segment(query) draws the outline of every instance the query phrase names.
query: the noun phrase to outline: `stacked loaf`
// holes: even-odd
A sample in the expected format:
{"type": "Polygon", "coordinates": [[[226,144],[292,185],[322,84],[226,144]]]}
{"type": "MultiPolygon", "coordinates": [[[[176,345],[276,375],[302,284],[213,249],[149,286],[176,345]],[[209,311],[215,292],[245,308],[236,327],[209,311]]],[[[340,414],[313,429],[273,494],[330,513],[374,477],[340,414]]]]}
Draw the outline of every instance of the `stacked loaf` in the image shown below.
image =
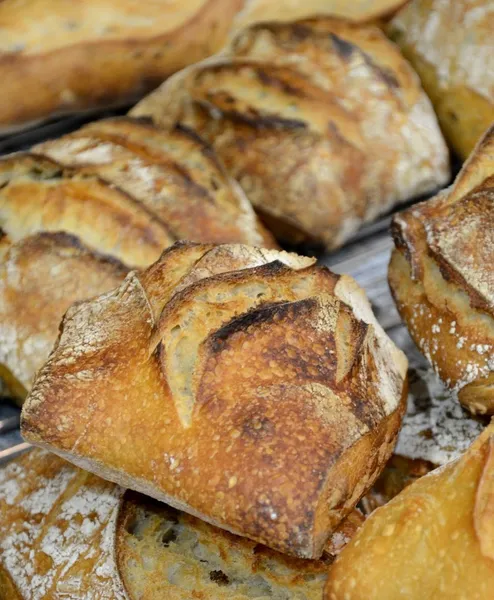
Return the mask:
{"type": "Polygon", "coordinates": [[[447,385],[457,391],[461,402],[475,413],[494,414],[494,184],[494,127],[491,127],[479,144],[451,187],[432,199],[409,209],[394,218],[393,231],[396,247],[393,253],[389,269],[389,282],[399,310],[415,341],[447,385]]]}
{"type": "Polygon", "coordinates": [[[193,128],[213,146],[234,178],[238,181],[257,210],[279,238],[290,243],[309,242],[329,248],[336,248],[363,224],[400,202],[439,187],[448,180],[448,154],[430,103],[420,86],[418,78],[396,48],[377,27],[356,25],[340,20],[319,18],[314,20],[252,26],[239,33],[219,55],[176,74],[130,112],[135,116],[149,115],[158,123],[169,126],[179,122],[193,128]]]}

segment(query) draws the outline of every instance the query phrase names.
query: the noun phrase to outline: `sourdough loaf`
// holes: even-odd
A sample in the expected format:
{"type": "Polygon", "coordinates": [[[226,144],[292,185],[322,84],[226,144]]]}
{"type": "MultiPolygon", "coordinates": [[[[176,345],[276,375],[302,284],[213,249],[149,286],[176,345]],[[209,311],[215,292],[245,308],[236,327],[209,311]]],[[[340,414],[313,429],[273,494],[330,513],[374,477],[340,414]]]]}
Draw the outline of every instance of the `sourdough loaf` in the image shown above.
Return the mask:
{"type": "Polygon", "coordinates": [[[389,268],[389,282],[400,313],[407,325],[414,340],[447,385],[458,392],[460,401],[473,412],[494,414],[494,126],[481,141],[451,187],[435,197],[396,216],[393,223],[393,233],[396,245],[389,268]]]}
{"type": "Polygon", "coordinates": [[[131,102],[160,84],[166,76],[219,50],[225,41],[235,15],[244,5],[244,0],[182,0],[178,2],[159,2],[148,0],[92,0],[81,3],[62,0],[3,0],[0,4],[0,78],[2,82],[2,93],[0,97],[0,135],[49,116],[87,109],[131,102]]]}
{"type": "Polygon", "coordinates": [[[80,173],[74,170],[64,168],[59,164],[45,157],[27,153],[20,153],[5,157],[0,162],[0,227],[14,243],[29,235],[44,231],[52,232],[63,231],[77,236],[89,247],[104,254],[113,255],[127,265],[138,267],[147,266],[159,257],[164,248],[173,243],[173,238],[163,223],[140,202],[95,175],[80,173]]]}
{"type": "Polygon", "coordinates": [[[223,52],[213,58],[186,69],[172,77],[131,111],[136,116],[149,115],[160,125],[180,122],[194,129],[212,145],[273,232],[281,239],[292,242],[308,241],[334,248],[344,242],[358,227],[402,201],[437,188],[448,180],[448,153],[431,106],[415,74],[393,44],[375,27],[354,25],[341,20],[320,18],[284,24],[263,24],[241,31],[223,52]]]}
{"type": "Polygon", "coordinates": [[[491,0],[410,0],[389,24],[387,30],[392,39],[397,43],[420,77],[424,88],[432,101],[442,128],[449,142],[462,158],[466,159],[479,139],[494,120],[494,51],[492,41],[492,34],[494,30],[494,9],[491,0]]]}
{"type": "Polygon", "coordinates": [[[9,246],[0,263],[0,373],[14,394],[22,399],[31,387],[36,372],[46,361],[58,336],[60,322],[66,310],[75,302],[96,296],[117,286],[121,283],[128,271],[118,260],[93,252],[80,243],[78,238],[59,232],[35,234],[9,246]]]}
{"type": "MultiPolygon", "coordinates": [[[[334,547],[328,546],[322,561],[307,561],[284,556],[248,540],[234,536],[169,507],[134,493],[125,492],[122,488],[76,468],[58,457],[40,450],[33,450],[0,470],[0,600],[40,600],[44,598],[63,598],[67,600],[188,600],[192,597],[207,600],[244,600],[269,597],[279,600],[320,600],[328,566],[333,557],[334,547]]],[[[335,537],[336,544],[351,537],[362,521],[356,512],[335,537]]]]}
{"type": "Polygon", "coordinates": [[[491,600],[494,587],[494,428],[491,423],[461,458],[423,477],[408,487],[387,505],[375,511],[367,520],[330,569],[324,596],[326,600],[376,600],[400,598],[414,600],[418,598],[425,600],[491,600]]]}
{"type": "Polygon", "coordinates": [[[143,120],[127,118],[114,118],[94,122],[66,136],[40,144],[33,149],[67,166],[78,166],[80,172],[98,175],[141,202],[163,223],[174,240],[185,239],[191,241],[225,243],[233,242],[269,247],[275,247],[273,238],[260,223],[242,190],[227,174],[214,153],[197,135],[183,127],[174,127],[168,130],[162,130],[143,120]]]}
{"type": "Polygon", "coordinates": [[[131,273],[119,289],[67,310],[58,344],[38,376],[22,411],[22,433],[28,441],[39,444],[108,479],[144,493],[277,550],[307,558],[320,556],[326,540],[378,475],[393,447],[404,408],[406,360],[376,322],[364,293],[353,280],[311,265],[312,259],[244,246],[212,246],[179,244],[166,251],[158,262],[142,273],[131,273]]]}

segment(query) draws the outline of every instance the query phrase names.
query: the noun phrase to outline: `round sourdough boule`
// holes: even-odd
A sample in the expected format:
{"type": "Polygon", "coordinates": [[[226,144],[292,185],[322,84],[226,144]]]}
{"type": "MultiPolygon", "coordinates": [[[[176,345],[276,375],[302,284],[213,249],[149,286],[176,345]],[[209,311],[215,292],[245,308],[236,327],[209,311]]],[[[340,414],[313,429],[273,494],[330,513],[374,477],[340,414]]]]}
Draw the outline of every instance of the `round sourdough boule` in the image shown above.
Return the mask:
{"type": "Polygon", "coordinates": [[[257,210],[277,237],[291,243],[309,242],[332,249],[346,241],[360,226],[404,200],[437,189],[449,178],[448,153],[430,103],[420,85],[418,78],[396,48],[377,27],[328,18],[287,23],[266,23],[250,27],[238,33],[227,48],[215,57],[181,71],[133,108],[130,114],[151,116],[159,124],[181,122],[195,130],[213,146],[231,174],[238,181],[257,210]]]}
{"type": "Polygon", "coordinates": [[[22,430],[24,437],[103,477],[150,496],[239,535],[300,558],[319,558],[330,535],[373,483],[393,450],[406,402],[406,358],[378,325],[364,292],[351,278],[334,274],[305,257],[240,245],[211,246],[183,243],[172,246],[147,270],[131,273],[118,289],[70,308],[64,318],[58,343],[40,372],[22,411],[22,430]]]}
{"type": "Polygon", "coordinates": [[[393,232],[396,248],[393,252],[389,268],[389,283],[399,311],[405,321],[414,340],[433,366],[447,386],[457,391],[460,401],[474,413],[494,415],[494,127],[491,127],[474,151],[451,188],[442,192],[434,198],[395,216],[393,223],[393,232]]]}

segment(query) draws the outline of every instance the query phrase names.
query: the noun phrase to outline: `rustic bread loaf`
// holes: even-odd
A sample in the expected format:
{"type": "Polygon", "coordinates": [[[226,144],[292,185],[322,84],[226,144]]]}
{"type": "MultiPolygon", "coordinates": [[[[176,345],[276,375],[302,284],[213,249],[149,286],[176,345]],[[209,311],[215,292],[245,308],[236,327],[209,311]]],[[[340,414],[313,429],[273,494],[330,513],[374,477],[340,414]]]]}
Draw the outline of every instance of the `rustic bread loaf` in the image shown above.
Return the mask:
{"type": "Polygon", "coordinates": [[[161,83],[166,76],[217,51],[222,47],[235,15],[245,4],[244,0],[182,0],[178,2],[159,2],[147,0],[92,0],[81,3],[62,0],[3,0],[0,4],[0,79],[3,85],[0,100],[0,134],[52,115],[130,102],[140,97],[161,83]]]}
{"type": "Polygon", "coordinates": [[[463,457],[423,477],[408,487],[387,505],[374,512],[331,567],[325,592],[325,600],[381,600],[389,598],[435,600],[491,600],[494,583],[494,425],[490,424],[463,457]]]}
{"type": "Polygon", "coordinates": [[[58,336],[60,322],[66,310],[75,302],[93,297],[116,287],[121,283],[128,271],[118,260],[98,254],[83,246],[77,238],[60,232],[35,234],[9,246],[0,264],[0,374],[6,381],[13,393],[22,399],[31,387],[36,372],[46,361],[58,336]]]}
{"type": "Polygon", "coordinates": [[[494,12],[492,3],[488,0],[410,0],[388,25],[387,31],[419,74],[424,88],[433,103],[442,128],[449,142],[463,159],[467,158],[481,136],[494,120],[494,53],[491,34],[494,30],[494,12]]]}
{"type": "Polygon", "coordinates": [[[286,22],[316,16],[329,16],[348,19],[357,22],[373,21],[384,17],[388,18],[407,2],[407,0],[353,0],[349,2],[345,0],[290,0],[281,4],[276,0],[251,0],[245,3],[244,7],[238,14],[233,23],[233,29],[237,30],[256,23],[273,21],[286,22]]]}
{"type": "MultiPolygon", "coordinates": [[[[321,561],[307,561],[284,556],[243,538],[239,538],[166,506],[102,480],[42,450],[33,450],[0,470],[0,600],[39,600],[43,598],[63,598],[67,600],[188,600],[192,597],[204,600],[244,600],[259,598],[321,600],[328,565],[333,558],[334,547],[330,545],[321,561]]],[[[359,513],[354,513],[334,537],[335,544],[353,535],[363,519],[359,513]]]]}
{"type": "Polygon", "coordinates": [[[130,118],[114,118],[94,122],[66,136],[40,144],[33,149],[67,166],[79,166],[82,172],[95,174],[110,182],[141,202],[164,223],[174,240],[185,239],[191,241],[225,243],[233,242],[270,247],[276,247],[273,238],[261,224],[240,187],[227,174],[212,150],[193,133],[182,127],[175,127],[167,131],[159,129],[150,123],[130,118]]]}
{"type": "Polygon", "coordinates": [[[457,391],[461,402],[473,412],[494,414],[494,126],[481,141],[452,186],[431,200],[411,208],[395,217],[393,227],[396,249],[393,253],[389,269],[389,282],[400,313],[407,325],[414,340],[447,385],[457,391]]]}
{"type": "Polygon", "coordinates": [[[307,558],[320,556],[327,538],[373,482],[392,451],[405,403],[406,359],[377,324],[364,293],[351,278],[340,277],[323,268],[311,266],[312,259],[244,246],[212,246],[179,244],[166,251],[157,263],[141,273],[131,273],[119,289],[67,310],[58,344],[39,374],[22,411],[22,433],[27,440],[45,447],[104,477],[168,503],[222,527],[285,552],[307,558]]]}
{"type": "Polygon", "coordinates": [[[47,158],[33,154],[21,153],[8,156],[0,161],[0,227],[14,243],[29,235],[43,231],[63,231],[78,236],[84,244],[104,254],[112,255],[128,265],[139,267],[149,265],[160,256],[161,252],[174,241],[164,224],[152,213],[132,197],[94,175],[81,173],[70,169],[65,169],[59,164],[47,158]]]}
{"type": "Polygon", "coordinates": [[[241,31],[225,50],[214,58],[184,70],[172,77],[131,111],[136,116],[149,115],[160,125],[180,122],[194,129],[212,145],[275,235],[290,242],[308,241],[334,248],[344,242],[358,227],[402,201],[437,188],[449,179],[448,154],[430,103],[420,86],[419,80],[393,44],[375,27],[353,25],[341,20],[321,19],[283,24],[263,24],[241,31]]]}

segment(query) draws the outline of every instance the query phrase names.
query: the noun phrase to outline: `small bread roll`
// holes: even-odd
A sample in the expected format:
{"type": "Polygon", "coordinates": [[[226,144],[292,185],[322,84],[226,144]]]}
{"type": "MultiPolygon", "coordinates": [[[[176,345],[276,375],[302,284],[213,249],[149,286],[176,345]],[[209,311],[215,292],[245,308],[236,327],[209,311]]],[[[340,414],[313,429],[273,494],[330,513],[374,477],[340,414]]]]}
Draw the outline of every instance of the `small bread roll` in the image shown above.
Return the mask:
{"type": "Polygon", "coordinates": [[[487,132],[458,176],[453,186],[431,199],[396,216],[393,222],[393,232],[396,248],[393,252],[389,268],[389,283],[399,311],[416,343],[448,386],[458,392],[459,400],[473,412],[494,414],[494,125],[487,132]]]}

